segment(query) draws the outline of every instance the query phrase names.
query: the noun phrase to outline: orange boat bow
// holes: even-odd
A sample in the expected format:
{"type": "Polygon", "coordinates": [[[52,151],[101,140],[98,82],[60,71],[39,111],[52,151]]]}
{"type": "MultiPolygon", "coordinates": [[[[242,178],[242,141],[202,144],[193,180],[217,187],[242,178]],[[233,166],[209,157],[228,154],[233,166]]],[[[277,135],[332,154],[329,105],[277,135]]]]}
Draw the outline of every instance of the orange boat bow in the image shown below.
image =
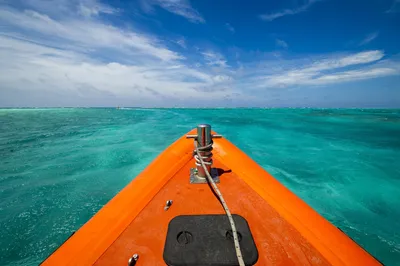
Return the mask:
{"type": "MultiPolygon", "coordinates": [[[[194,166],[193,154],[193,141],[182,137],[174,143],[161,154],[140,174],[73,235],[45,261],[42,265],[127,265],[129,258],[136,253],[140,255],[137,265],[164,265],[163,252],[169,221],[176,216],[195,214],[224,214],[223,209],[207,184],[189,184],[189,169],[194,166]],[[173,200],[173,206],[166,212],[164,208],[166,200],[173,200]]],[[[348,237],[275,179],[245,154],[224,138],[214,140],[214,167],[219,169],[221,182],[218,186],[223,194],[232,212],[243,216],[249,224],[259,255],[257,265],[380,265],[380,263],[348,237]]]]}

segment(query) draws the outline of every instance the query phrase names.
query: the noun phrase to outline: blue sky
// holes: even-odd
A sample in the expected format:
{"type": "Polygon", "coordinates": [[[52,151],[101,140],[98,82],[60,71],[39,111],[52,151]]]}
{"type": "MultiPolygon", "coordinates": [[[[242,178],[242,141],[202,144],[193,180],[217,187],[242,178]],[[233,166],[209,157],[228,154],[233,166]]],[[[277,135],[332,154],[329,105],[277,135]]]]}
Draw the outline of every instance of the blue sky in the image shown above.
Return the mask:
{"type": "Polygon", "coordinates": [[[16,107],[29,106],[131,106],[156,107],[400,107],[400,0],[282,0],[278,1],[186,0],[139,0],[133,1],[111,0],[0,0],[0,106],[16,107]]]}

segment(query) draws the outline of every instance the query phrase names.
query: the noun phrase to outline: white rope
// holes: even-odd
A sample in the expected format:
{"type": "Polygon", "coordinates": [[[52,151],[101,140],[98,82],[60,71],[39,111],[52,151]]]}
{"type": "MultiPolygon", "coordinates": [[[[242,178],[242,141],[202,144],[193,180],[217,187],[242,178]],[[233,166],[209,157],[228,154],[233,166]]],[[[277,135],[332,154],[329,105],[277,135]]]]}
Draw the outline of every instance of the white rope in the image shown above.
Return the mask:
{"type": "Polygon", "coordinates": [[[197,143],[197,141],[195,141],[195,150],[197,154],[197,160],[198,158],[204,170],[208,180],[210,184],[211,184],[219,199],[222,204],[225,211],[228,217],[231,227],[233,235],[235,248],[236,252],[236,255],[240,266],[245,266],[245,265],[241,251],[237,232],[235,224],[233,218],[229,209],[223,197],[216,184],[209,173],[201,155],[200,154],[199,149],[206,149],[210,147],[211,147],[212,143],[206,146],[198,148],[197,143]]]}

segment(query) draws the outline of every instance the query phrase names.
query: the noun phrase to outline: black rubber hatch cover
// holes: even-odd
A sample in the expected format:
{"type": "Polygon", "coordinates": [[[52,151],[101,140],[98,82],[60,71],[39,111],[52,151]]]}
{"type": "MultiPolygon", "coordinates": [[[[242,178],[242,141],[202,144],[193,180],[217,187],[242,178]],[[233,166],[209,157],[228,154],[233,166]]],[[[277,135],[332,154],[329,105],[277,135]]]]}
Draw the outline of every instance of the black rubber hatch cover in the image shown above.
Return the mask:
{"type": "MultiPolygon", "coordinates": [[[[181,266],[185,265],[190,266],[228,266],[238,265],[236,254],[233,241],[233,237],[229,221],[227,215],[186,215],[175,217],[170,221],[165,244],[163,257],[165,262],[170,266],[181,266]]],[[[238,214],[233,216],[238,233],[242,254],[246,265],[254,265],[258,259],[258,252],[246,220],[238,214]]]]}

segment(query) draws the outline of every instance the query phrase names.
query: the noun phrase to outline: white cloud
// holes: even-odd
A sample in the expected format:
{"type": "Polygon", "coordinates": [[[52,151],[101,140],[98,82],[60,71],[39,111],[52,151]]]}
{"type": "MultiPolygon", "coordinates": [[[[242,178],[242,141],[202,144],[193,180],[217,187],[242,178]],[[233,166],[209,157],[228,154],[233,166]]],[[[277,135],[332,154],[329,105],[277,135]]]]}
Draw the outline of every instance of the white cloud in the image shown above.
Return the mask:
{"type": "Polygon", "coordinates": [[[229,23],[225,23],[225,27],[232,33],[235,33],[235,28],[231,25],[229,23]]]}
{"type": "Polygon", "coordinates": [[[320,0],[306,0],[306,2],[302,5],[296,8],[292,9],[285,9],[281,11],[274,13],[263,14],[259,16],[260,18],[261,19],[267,21],[271,21],[284,16],[293,15],[306,11],[316,2],[320,0]]]}
{"type": "Polygon", "coordinates": [[[114,8],[100,0],[12,0],[5,3],[16,8],[32,9],[36,11],[47,15],[52,18],[56,17],[67,16],[71,17],[75,16],[94,17],[98,17],[102,15],[114,15],[122,13],[121,10],[114,8]]]}
{"type": "MultiPolygon", "coordinates": [[[[78,2],[73,13],[70,6],[62,12],[54,12],[52,16],[39,12],[39,8],[31,6],[31,10],[22,11],[6,6],[0,10],[0,22],[3,26],[0,30],[0,74],[0,94],[3,99],[0,104],[7,104],[4,99],[22,90],[25,95],[40,95],[40,101],[36,105],[59,103],[63,105],[83,105],[77,103],[84,103],[88,105],[96,105],[98,100],[104,105],[112,105],[122,101],[128,105],[150,106],[148,105],[171,106],[179,102],[190,103],[190,99],[203,100],[222,99],[231,95],[235,90],[222,90],[224,84],[230,80],[218,71],[217,75],[210,69],[192,68],[181,54],[168,48],[164,42],[154,36],[141,32],[119,28],[102,22],[95,13],[81,14],[78,2]],[[221,84],[213,90],[207,89],[216,84],[221,84]],[[199,92],[199,88],[209,91],[205,94],[199,92]]],[[[99,6],[95,5],[88,8],[94,10],[99,6]]]]}
{"type": "Polygon", "coordinates": [[[95,49],[104,48],[116,51],[120,51],[136,56],[143,54],[166,61],[183,58],[175,52],[167,49],[155,38],[141,33],[130,31],[120,29],[110,25],[104,24],[95,20],[83,20],[75,18],[69,18],[59,21],[54,20],[44,14],[41,14],[35,11],[29,10],[23,12],[12,9],[2,9],[0,12],[0,20],[14,30],[29,30],[31,39],[40,43],[64,46],[66,43],[86,49],[95,49]],[[41,38],[44,34],[47,38],[41,38]]]}
{"type": "Polygon", "coordinates": [[[206,62],[209,66],[216,66],[221,67],[223,68],[228,67],[227,62],[227,61],[223,55],[222,54],[211,51],[206,51],[208,52],[203,52],[202,55],[203,55],[206,62]]]}
{"type": "Polygon", "coordinates": [[[87,17],[97,16],[100,14],[114,14],[118,13],[118,10],[107,5],[100,3],[95,0],[86,0],[79,3],[79,13],[84,16],[87,17]]]}
{"type": "Polygon", "coordinates": [[[206,94],[199,94],[197,88],[201,87],[206,88],[210,87],[216,82],[221,83],[228,81],[227,77],[212,76],[204,72],[192,69],[184,65],[158,62],[153,64],[149,63],[140,66],[117,63],[113,62],[105,63],[83,55],[79,53],[52,48],[6,37],[0,37],[0,55],[1,61],[0,66],[2,90],[9,88],[30,90],[39,93],[43,93],[45,88],[51,88],[52,92],[66,94],[71,97],[86,98],[90,103],[92,96],[98,95],[107,98],[106,102],[113,102],[113,98],[123,98],[130,99],[132,105],[141,105],[145,102],[162,105],[169,104],[165,99],[170,99],[171,103],[194,97],[199,100],[206,100],[215,97],[223,97],[227,93],[216,90],[211,90],[206,94]]]}
{"type": "Polygon", "coordinates": [[[336,56],[332,56],[329,58],[317,60],[316,62],[298,67],[284,70],[280,69],[277,71],[263,75],[259,74],[256,78],[258,81],[258,87],[283,87],[299,85],[321,85],[368,79],[400,74],[398,66],[385,66],[367,65],[372,63],[376,63],[384,57],[384,52],[375,50],[348,55],[336,56]],[[357,67],[360,69],[341,70],[345,68],[354,68],[357,67]]]}
{"type": "Polygon", "coordinates": [[[285,49],[286,49],[288,48],[288,44],[283,40],[279,39],[276,39],[276,45],[285,49]]]}
{"type": "Polygon", "coordinates": [[[150,0],[152,1],[146,0],[141,0],[142,9],[146,12],[153,12],[153,5],[156,5],[172,13],[185,18],[193,23],[205,23],[205,20],[198,11],[193,8],[188,0],[150,0]]]}
{"type": "Polygon", "coordinates": [[[360,46],[365,45],[369,43],[378,37],[379,33],[380,32],[375,32],[368,34],[359,44],[360,46]]]}
{"type": "Polygon", "coordinates": [[[233,79],[233,78],[227,75],[217,75],[212,78],[216,83],[218,83],[232,81],[233,79]]]}
{"type": "Polygon", "coordinates": [[[398,70],[391,68],[367,68],[367,69],[347,71],[333,74],[329,74],[318,77],[312,80],[310,80],[310,84],[324,84],[344,82],[361,80],[374,78],[387,76],[394,75],[398,74],[398,70]]]}
{"type": "Polygon", "coordinates": [[[309,67],[304,69],[304,71],[315,72],[325,70],[341,68],[349,66],[369,63],[377,61],[384,57],[383,51],[377,50],[361,52],[355,54],[347,55],[339,57],[332,57],[327,59],[321,60],[313,64],[309,67]]]}
{"type": "Polygon", "coordinates": [[[277,57],[272,53],[249,53],[239,58],[253,57],[247,62],[237,62],[229,61],[229,51],[225,49],[224,54],[211,50],[205,50],[201,45],[193,46],[194,53],[189,53],[189,49],[178,49],[177,45],[186,48],[186,42],[184,38],[176,40],[149,34],[138,30],[134,27],[128,29],[115,26],[104,21],[102,14],[117,15],[112,7],[100,7],[95,0],[70,1],[64,0],[51,0],[54,4],[58,1],[55,9],[47,9],[42,0],[27,0],[30,4],[24,9],[16,9],[7,4],[0,4],[0,105],[7,105],[14,102],[26,105],[102,105],[173,106],[177,104],[188,106],[199,102],[217,106],[221,103],[250,100],[258,100],[258,95],[252,94],[272,88],[295,86],[318,86],[395,75],[399,75],[399,61],[392,61],[381,51],[377,50],[354,53],[311,56],[294,59],[288,52],[277,57]],[[99,10],[84,14],[79,10],[82,3],[90,10],[99,10]]]}

